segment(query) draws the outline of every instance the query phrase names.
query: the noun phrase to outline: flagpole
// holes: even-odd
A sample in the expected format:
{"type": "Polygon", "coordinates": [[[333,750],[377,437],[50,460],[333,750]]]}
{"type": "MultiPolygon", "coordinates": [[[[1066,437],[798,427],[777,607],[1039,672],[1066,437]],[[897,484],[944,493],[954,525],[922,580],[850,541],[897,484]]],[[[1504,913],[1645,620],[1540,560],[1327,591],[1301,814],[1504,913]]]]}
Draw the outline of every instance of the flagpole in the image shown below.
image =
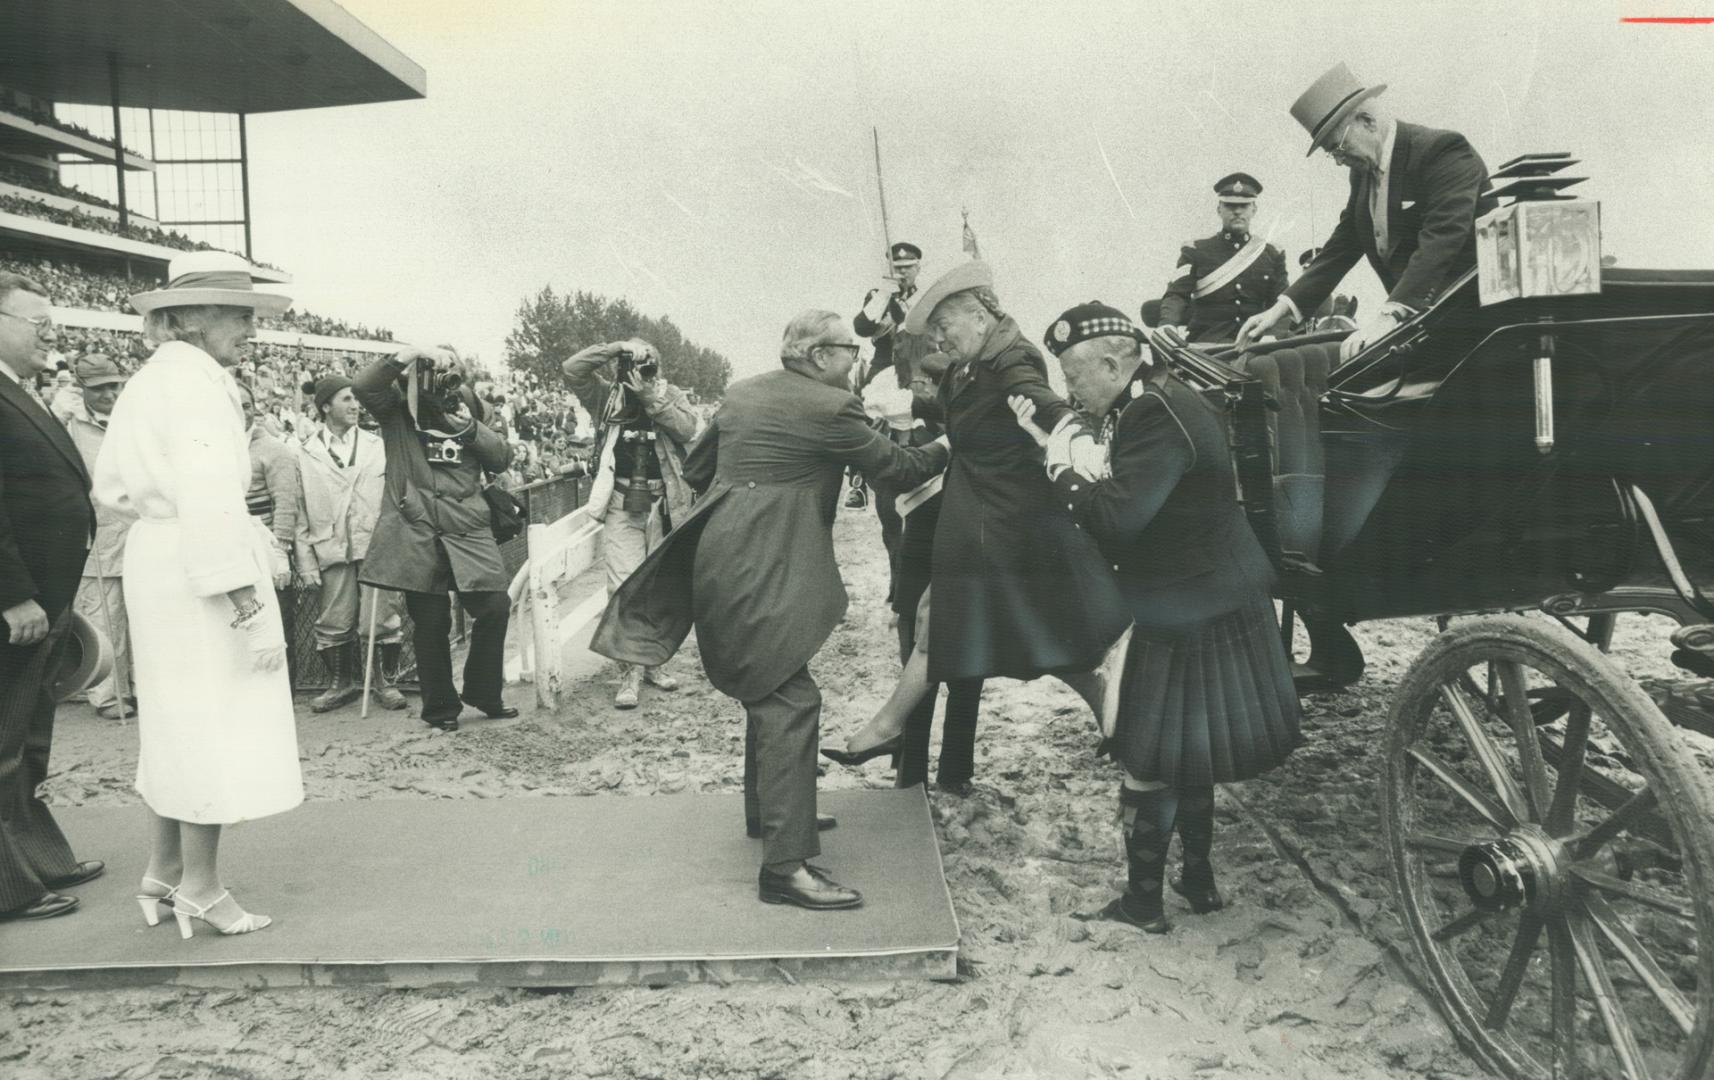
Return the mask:
{"type": "Polygon", "coordinates": [[[890,229],[881,163],[878,135],[878,128],[872,127],[873,148],[880,209],[882,220],[884,244],[884,264],[886,268],[885,276],[892,277],[890,229]]]}

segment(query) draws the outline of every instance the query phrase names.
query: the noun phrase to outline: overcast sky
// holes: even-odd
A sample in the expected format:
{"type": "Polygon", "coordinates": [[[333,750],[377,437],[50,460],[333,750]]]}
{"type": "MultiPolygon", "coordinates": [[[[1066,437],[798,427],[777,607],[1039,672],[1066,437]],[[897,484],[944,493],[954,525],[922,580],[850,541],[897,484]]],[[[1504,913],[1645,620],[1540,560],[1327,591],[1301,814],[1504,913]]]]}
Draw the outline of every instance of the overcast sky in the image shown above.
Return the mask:
{"type": "MultiPolygon", "coordinates": [[[[1492,168],[1523,151],[1572,150],[1582,159],[1583,192],[1603,202],[1604,248],[1627,266],[1714,267],[1714,216],[1704,204],[1714,152],[1714,28],[1623,25],[1620,15],[1714,14],[1705,0],[1472,3],[1178,3],[832,0],[712,3],[701,0],[343,0],[348,9],[428,71],[427,100],[251,118],[255,254],[294,272],[299,303],[315,311],[393,328],[402,339],[455,343],[497,363],[519,301],[544,285],[627,297],[647,313],[670,315],[692,339],[728,354],[740,376],[774,366],[782,327],[800,309],[827,306],[850,315],[884,268],[870,129],[879,128],[891,234],[925,249],[925,281],[960,261],[960,210],[967,209],[1003,301],[1033,340],[1063,307],[1097,298],[1130,311],[1163,291],[1181,243],[1216,229],[1212,181],[1241,168],[1265,184],[1256,225],[1295,257],[1330,231],[1345,194],[1344,172],[1322,156],[1306,160],[1307,137],[1287,113],[1293,99],[1336,60],[1378,83],[1401,118],[1465,132],[1492,168]]],[[[1363,268],[1350,279],[1362,296],[1377,292],[1363,268]]]]}

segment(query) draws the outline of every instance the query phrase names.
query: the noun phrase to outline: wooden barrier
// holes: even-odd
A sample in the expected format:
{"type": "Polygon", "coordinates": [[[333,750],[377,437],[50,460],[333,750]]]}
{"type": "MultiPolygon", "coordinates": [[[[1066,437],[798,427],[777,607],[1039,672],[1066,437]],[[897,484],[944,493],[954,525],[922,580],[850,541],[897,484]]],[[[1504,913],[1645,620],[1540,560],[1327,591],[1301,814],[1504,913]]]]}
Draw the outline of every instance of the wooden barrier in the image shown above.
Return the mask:
{"type": "Polygon", "coordinates": [[[528,638],[519,642],[525,671],[532,673],[538,706],[555,709],[565,676],[564,667],[567,644],[602,614],[607,598],[603,588],[567,611],[562,602],[562,590],[592,565],[599,551],[602,524],[591,519],[584,507],[553,522],[530,524],[527,530],[528,560],[513,583],[513,604],[527,604],[531,618],[519,625],[528,627],[528,638]]]}

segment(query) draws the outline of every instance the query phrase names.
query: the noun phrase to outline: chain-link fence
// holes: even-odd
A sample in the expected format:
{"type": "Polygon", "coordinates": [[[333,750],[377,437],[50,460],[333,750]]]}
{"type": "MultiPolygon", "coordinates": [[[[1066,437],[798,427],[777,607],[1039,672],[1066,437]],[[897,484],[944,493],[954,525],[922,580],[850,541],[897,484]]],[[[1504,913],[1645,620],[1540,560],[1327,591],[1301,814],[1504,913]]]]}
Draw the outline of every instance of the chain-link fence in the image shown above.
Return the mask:
{"type": "MultiPolygon", "coordinates": [[[[288,628],[288,664],[294,691],[319,691],[331,685],[331,675],[315,649],[314,630],[320,603],[319,588],[291,588],[279,594],[282,615],[288,628]]],[[[592,479],[586,477],[559,477],[527,485],[513,493],[525,507],[525,520],[530,523],[551,523],[581,507],[589,494],[592,479]]],[[[408,614],[402,614],[404,635],[399,683],[414,688],[416,680],[412,627],[408,614]]],[[[515,576],[528,559],[527,540],[523,534],[499,546],[508,577],[515,576]]],[[[462,639],[465,629],[462,609],[455,606],[454,640],[462,639]]]]}

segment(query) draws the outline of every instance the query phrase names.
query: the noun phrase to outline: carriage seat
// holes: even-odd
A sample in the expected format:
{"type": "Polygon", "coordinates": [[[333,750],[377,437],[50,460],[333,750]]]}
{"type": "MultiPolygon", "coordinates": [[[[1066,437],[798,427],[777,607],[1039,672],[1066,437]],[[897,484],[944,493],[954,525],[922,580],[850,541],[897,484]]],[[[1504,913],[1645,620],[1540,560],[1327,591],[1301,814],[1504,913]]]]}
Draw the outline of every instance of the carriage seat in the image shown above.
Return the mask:
{"type": "Polygon", "coordinates": [[[1261,381],[1278,406],[1269,416],[1270,436],[1275,449],[1274,508],[1282,551],[1297,553],[1313,562],[1321,556],[1327,466],[1320,425],[1321,398],[1327,390],[1329,372],[1338,365],[1339,341],[1292,345],[1290,341],[1254,347],[1231,362],[1236,369],[1261,381]]]}

